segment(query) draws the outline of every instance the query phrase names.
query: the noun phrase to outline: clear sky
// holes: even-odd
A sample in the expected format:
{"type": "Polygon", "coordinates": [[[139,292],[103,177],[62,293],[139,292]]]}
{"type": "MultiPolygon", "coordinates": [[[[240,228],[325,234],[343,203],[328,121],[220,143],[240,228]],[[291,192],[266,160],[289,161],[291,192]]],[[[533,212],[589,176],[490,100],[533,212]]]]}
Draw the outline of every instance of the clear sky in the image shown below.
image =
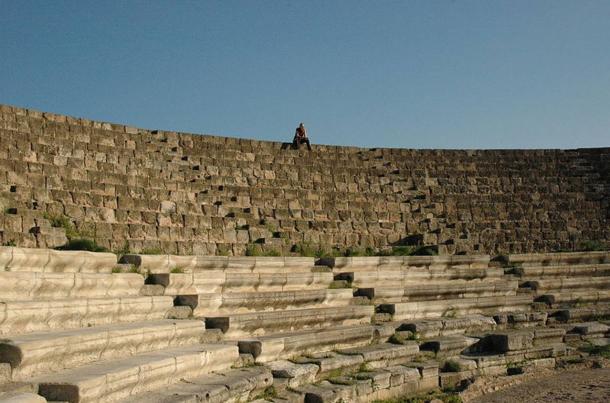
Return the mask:
{"type": "Polygon", "coordinates": [[[566,148],[610,145],[610,1],[573,0],[387,1],[330,0],[274,1],[52,1],[0,0],[0,103],[143,127],[272,140],[291,140],[297,122],[304,120],[314,143],[411,148],[566,148]]]}

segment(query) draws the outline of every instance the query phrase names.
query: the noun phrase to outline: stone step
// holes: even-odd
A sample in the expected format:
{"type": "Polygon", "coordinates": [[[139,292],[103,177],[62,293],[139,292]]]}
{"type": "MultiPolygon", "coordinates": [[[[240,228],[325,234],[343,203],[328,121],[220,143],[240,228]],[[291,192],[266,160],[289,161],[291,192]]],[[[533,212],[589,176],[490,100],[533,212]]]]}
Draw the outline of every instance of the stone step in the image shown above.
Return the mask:
{"type": "Polygon", "coordinates": [[[153,274],[148,277],[147,282],[153,284],[159,284],[165,286],[165,295],[191,295],[218,292],[236,292],[283,291],[322,289],[329,288],[334,276],[329,272],[314,272],[310,269],[293,271],[281,268],[277,270],[265,270],[243,271],[231,269],[221,270],[209,270],[205,272],[187,273],[173,273],[153,274]]]}
{"type": "Polygon", "coordinates": [[[314,265],[314,258],[304,257],[249,257],[227,256],[200,256],[156,255],[124,255],[121,259],[121,263],[130,263],[144,271],[152,274],[163,273],[171,273],[172,271],[179,270],[188,273],[206,273],[210,270],[238,269],[254,271],[255,269],[260,271],[269,270],[289,270],[293,271],[304,270],[309,271],[314,265]]]}
{"type": "Polygon", "coordinates": [[[103,253],[83,251],[61,251],[50,249],[45,249],[10,247],[0,246],[0,271],[19,272],[74,273],[111,273],[117,262],[116,255],[111,253],[103,253]]]}
{"type": "Polygon", "coordinates": [[[419,348],[423,351],[432,351],[438,357],[456,356],[466,351],[473,345],[479,342],[479,338],[468,337],[461,335],[452,335],[433,338],[422,341],[419,348]]]}
{"type": "Polygon", "coordinates": [[[424,363],[418,363],[410,367],[406,365],[392,365],[385,368],[360,372],[350,375],[330,378],[329,380],[297,387],[292,390],[300,395],[300,399],[291,400],[301,402],[351,402],[394,401],[394,397],[399,399],[405,396],[422,394],[428,391],[438,388],[438,366],[426,368],[424,363]]]}
{"type": "Polygon", "coordinates": [[[197,377],[181,378],[175,383],[163,390],[150,393],[146,393],[132,397],[128,400],[133,403],[172,403],[195,402],[218,403],[236,403],[249,401],[273,385],[273,376],[270,369],[260,366],[220,371],[197,377]]]}
{"type": "Polygon", "coordinates": [[[173,306],[173,298],[168,296],[154,296],[150,297],[141,296],[137,297],[104,298],[75,300],[76,299],[27,301],[10,301],[0,302],[0,335],[5,336],[26,333],[79,328],[121,323],[163,319],[173,306]]]}
{"type": "Polygon", "coordinates": [[[232,314],[227,316],[205,317],[206,328],[217,328],[222,330],[226,338],[233,339],[251,336],[262,336],[282,332],[318,328],[328,326],[346,326],[370,323],[374,310],[373,305],[352,305],[352,306],[275,311],[267,311],[237,314],[232,314]]]}
{"type": "Polygon", "coordinates": [[[195,378],[216,371],[228,370],[238,360],[238,351],[236,346],[223,344],[201,344],[192,346],[175,348],[142,354],[118,360],[96,363],[51,375],[34,378],[30,381],[39,385],[39,394],[50,400],[77,402],[81,403],[100,401],[109,402],[130,400],[132,396],[165,388],[183,379],[195,378]]]}
{"type": "Polygon", "coordinates": [[[202,294],[191,296],[178,296],[176,302],[180,304],[188,305],[193,308],[193,315],[200,317],[215,315],[224,315],[254,312],[271,311],[348,306],[353,303],[353,292],[351,288],[347,289],[319,289],[291,291],[245,292],[228,292],[220,294],[202,294]]]}
{"type": "Polygon", "coordinates": [[[325,352],[345,348],[364,346],[370,344],[375,336],[375,327],[370,325],[359,325],[357,326],[331,326],[321,329],[314,329],[302,331],[289,332],[253,338],[244,338],[239,340],[238,344],[241,353],[253,354],[257,363],[262,363],[311,354],[325,352]]]}
{"type": "Polygon", "coordinates": [[[559,277],[571,277],[569,278],[584,276],[582,277],[597,276],[610,276],[610,263],[605,264],[578,264],[570,265],[546,266],[516,267],[513,272],[525,280],[534,280],[538,278],[559,277]]]}
{"type": "Polygon", "coordinates": [[[593,320],[600,317],[605,318],[610,318],[610,305],[600,304],[583,307],[577,307],[562,309],[556,311],[551,315],[563,322],[584,321],[593,320]]]}
{"type": "Polygon", "coordinates": [[[487,334],[481,341],[478,347],[478,351],[490,353],[507,353],[513,351],[522,351],[549,345],[561,344],[566,333],[566,329],[558,328],[537,327],[537,328],[506,330],[498,331],[487,334]]]}
{"type": "Polygon", "coordinates": [[[206,334],[203,322],[196,320],[159,320],[157,321],[138,322],[119,325],[103,326],[56,332],[36,333],[7,338],[0,341],[0,362],[7,362],[11,364],[13,381],[20,380],[46,372],[54,372],[87,364],[95,361],[108,360],[171,347],[194,344],[207,341],[216,341],[220,336],[212,332],[206,334]]]}
{"type": "Polygon", "coordinates": [[[37,394],[29,392],[23,392],[21,393],[13,393],[4,395],[0,395],[0,402],[5,403],[47,403],[47,400],[43,397],[37,394]]]}
{"type": "Polygon", "coordinates": [[[528,312],[531,308],[532,298],[527,296],[502,296],[500,297],[488,297],[425,301],[405,302],[390,304],[382,304],[378,306],[378,311],[391,314],[394,321],[433,318],[461,316],[475,314],[492,314],[498,312],[528,312]]]}
{"type": "Polygon", "coordinates": [[[583,322],[581,323],[576,323],[569,325],[566,329],[570,332],[575,333],[586,336],[590,336],[594,335],[598,337],[602,337],[610,331],[610,326],[602,323],[596,322],[583,322]]]}
{"type": "Polygon", "coordinates": [[[608,277],[574,278],[566,278],[542,279],[526,281],[523,285],[535,290],[538,294],[542,294],[551,291],[569,292],[573,290],[578,291],[582,289],[593,290],[606,290],[610,289],[610,276],[608,277]]]}
{"type": "Polygon", "coordinates": [[[322,258],[316,263],[339,269],[343,269],[362,268],[367,270],[385,266],[391,266],[396,267],[403,266],[408,268],[421,267],[427,267],[444,268],[448,267],[473,269],[478,268],[487,268],[490,261],[490,255],[445,255],[441,256],[383,256],[361,257],[340,257],[322,258]]]}
{"type": "Polygon", "coordinates": [[[526,328],[543,326],[547,324],[548,313],[543,311],[535,311],[533,312],[508,312],[498,313],[494,315],[494,320],[496,321],[498,329],[513,328],[526,328]]]}
{"type": "Polygon", "coordinates": [[[356,295],[365,295],[373,300],[377,303],[390,302],[402,302],[428,300],[436,299],[469,298],[495,296],[516,295],[517,285],[517,281],[491,281],[471,280],[469,281],[459,280],[448,281],[430,282],[417,285],[401,287],[391,287],[359,288],[356,295]]]}
{"type": "Polygon", "coordinates": [[[586,303],[590,304],[601,303],[605,303],[610,301],[610,290],[593,290],[587,291],[581,290],[583,291],[575,291],[555,292],[541,295],[536,298],[536,301],[543,302],[550,305],[575,304],[582,304],[586,303]]]}
{"type": "Polygon", "coordinates": [[[399,364],[407,363],[420,352],[416,342],[412,341],[403,345],[397,345],[385,343],[376,344],[324,353],[312,354],[306,357],[297,357],[290,361],[282,360],[270,362],[265,365],[271,369],[278,388],[282,385],[292,388],[326,379],[349,376],[362,371],[372,372],[377,369],[393,368],[393,372],[403,373],[414,371],[419,375],[417,369],[403,367],[399,364]],[[399,366],[402,371],[395,371],[399,366]]]}
{"type": "Polygon", "coordinates": [[[500,280],[504,278],[504,273],[503,269],[456,269],[452,268],[448,269],[406,268],[389,268],[385,269],[381,268],[376,270],[370,269],[363,269],[359,271],[338,271],[334,268],[335,278],[349,280],[354,286],[365,288],[378,287],[403,288],[417,286],[422,284],[422,282],[433,281],[466,280],[484,279],[489,280],[500,280]]]}
{"type": "Polygon", "coordinates": [[[400,331],[409,331],[415,334],[420,338],[425,339],[431,338],[482,332],[496,329],[496,321],[491,317],[480,315],[469,315],[464,317],[452,318],[428,319],[413,321],[404,321],[396,328],[400,331]]]}
{"type": "Polygon", "coordinates": [[[601,264],[610,263],[610,252],[601,252],[594,251],[590,252],[578,252],[556,253],[541,253],[515,254],[509,255],[508,262],[512,265],[516,265],[524,267],[535,266],[552,266],[563,265],[586,264],[601,264]]]}
{"type": "Polygon", "coordinates": [[[407,341],[402,344],[395,344],[385,343],[375,344],[359,347],[336,350],[340,355],[355,356],[362,357],[363,362],[367,368],[383,368],[388,366],[402,364],[412,359],[415,355],[419,353],[420,349],[416,341],[407,341]]]}
{"type": "Polygon", "coordinates": [[[73,298],[101,298],[138,296],[144,283],[144,277],[136,273],[57,273],[35,272],[0,272],[0,297],[2,301],[45,300],[73,298]]]}

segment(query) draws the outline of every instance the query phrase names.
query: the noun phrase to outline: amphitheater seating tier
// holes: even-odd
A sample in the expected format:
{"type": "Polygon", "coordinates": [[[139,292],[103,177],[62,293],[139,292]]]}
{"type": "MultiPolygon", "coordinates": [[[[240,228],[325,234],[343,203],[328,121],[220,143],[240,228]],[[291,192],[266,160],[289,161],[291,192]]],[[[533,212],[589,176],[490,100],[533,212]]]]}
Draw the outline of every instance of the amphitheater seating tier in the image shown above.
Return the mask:
{"type": "Polygon", "coordinates": [[[0,215],[0,243],[28,247],[50,248],[66,243],[66,232],[56,219],[65,217],[74,224],[76,232],[92,237],[101,245],[115,251],[127,246],[133,251],[159,249],[167,253],[207,255],[242,255],[254,245],[266,252],[287,252],[304,246],[346,249],[382,248],[412,242],[437,247],[441,253],[512,253],[577,249],[584,241],[608,242],[608,227],[610,150],[606,148],[567,150],[430,150],[357,148],[315,145],[312,152],[282,149],[281,143],[148,130],[0,105],[0,205],[6,212],[0,215]]]}
{"type": "Polygon", "coordinates": [[[331,258],[143,255],[125,255],[119,262],[114,254],[5,247],[0,250],[0,400],[21,398],[55,401],[84,402],[272,401],[370,401],[420,393],[433,389],[455,386],[462,380],[491,375],[500,376],[517,367],[525,371],[543,367],[550,368],[580,353],[578,347],[610,343],[610,301],[601,297],[608,293],[608,252],[526,255],[492,260],[489,255],[331,258]],[[457,373],[446,370],[458,363],[457,373]]]}

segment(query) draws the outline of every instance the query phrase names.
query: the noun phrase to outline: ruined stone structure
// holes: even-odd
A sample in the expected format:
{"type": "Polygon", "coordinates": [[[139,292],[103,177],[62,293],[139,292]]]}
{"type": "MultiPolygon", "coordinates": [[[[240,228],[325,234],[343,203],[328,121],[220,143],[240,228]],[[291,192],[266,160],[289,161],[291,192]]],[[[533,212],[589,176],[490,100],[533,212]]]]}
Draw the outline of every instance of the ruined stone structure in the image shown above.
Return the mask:
{"type": "Polygon", "coordinates": [[[56,247],[66,242],[66,229],[112,250],[152,250],[184,255],[244,255],[247,249],[287,253],[294,250],[327,248],[378,249],[392,245],[413,244],[438,246],[439,254],[482,253],[514,253],[569,250],[578,250],[584,242],[606,243],[610,237],[610,149],[461,151],[439,150],[365,149],[349,147],[315,146],[312,152],[282,149],[281,143],[146,130],[0,105],[0,244],[28,247],[56,247]]]}
{"type": "Polygon", "coordinates": [[[5,402],[248,402],[266,403],[361,402],[423,393],[489,375],[506,376],[554,367],[588,356],[583,347],[610,345],[610,252],[511,255],[501,264],[490,262],[489,255],[404,257],[342,257],[321,259],[294,257],[243,257],[126,255],[117,263],[115,254],[0,247],[0,401],[5,402]]]}

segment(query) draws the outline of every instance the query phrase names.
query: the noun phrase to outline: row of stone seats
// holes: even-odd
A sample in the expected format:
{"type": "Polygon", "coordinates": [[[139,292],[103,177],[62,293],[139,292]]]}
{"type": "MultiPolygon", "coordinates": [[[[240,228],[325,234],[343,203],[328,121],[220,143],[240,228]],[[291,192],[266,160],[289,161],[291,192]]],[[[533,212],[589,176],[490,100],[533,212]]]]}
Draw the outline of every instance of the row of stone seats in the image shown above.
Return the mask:
{"type": "Polygon", "coordinates": [[[530,290],[535,296],[537,301],[543,302],[554,308],[563,307],[573,307],[577,305],[606,303],[610,302],[610,252],[574,252],[573,253],[547,254],[513,255],[509,256],[509,264],[515,266],[513,270],[520,278],[520,287],[525,290],[530,290]]]}
{"type": "MultiPolygon", "coordinates": [[[[52,400],[83,401],[181,401],[191,399],[220,402],[251,399],[268,386],[287,387],[282,396],[300,401],[325,401],[340,398],[362,401],[425,390],[442,384],[447,386],[465,376],[506,373],[507,364],[533,360],[545,365],[566,352],[562,342],[566,334],[597,339],[608,334],[608,326],[573,324],[571,328],[542,329],[547,314],[507,311],[481,299],[498,297],[454,298],[450,314],[438,315],[432,311],[414,319],[393,317],[394,322],[371,324],[373,305],[353,305],[367,301],[359,296],[352,298],[352,289],[335,287],[366,280],[356,274],[371,271],[389,274],[397,270],[413,271],[414,275],[404,286],[416,287],[417,282],[502,282],[501,271],[489,267],[489,257],[420,257],[338,258],[314,262],[313,258],[217,257],[164,256],[125,256],[123,262],[139,266],[137,270],[148,274],[146,286],[138,282],[136,288],[146,287],[196,313],[200,303],[206,306],[199,319],[120,323],[76,329],[11,335],[0,344],[0,359],[11,367],[12,380],[36,385],[39,393],[52,400]],[[439,374],[439,359],[459,360],[463,369],[459,374],[439,374]],[[264,367],[231,369],[250,357],[264,367]],[[435,355],[437,362],[421,362],[428,352],[435,355]],[[214,343],[220,336],[219,328],[230,342],[214,343]],[[394,334],[396,345],[382,343],[394,334]],[[495,317],[480,315],[481,311],[496,312],[495,317]],[[419,346],[412,340],[408,334],[419,336],[419,346]],[[220,311],[226,316],[210,315],[220,311]],[[334,266],[334,274],[326,264],[334,266]]],[[[18,248],[9,248],[1,262],[12,262],[16,274],[30,273],[19,269],[13,256],[20,256],[18,248]]],[[[113,269],[128,271],[127,266],[115,265],[98,269],[92,275],[114,276],[113,269]]],[[[50,267],[48,255],[35,274],[63,274],[50,267]]],[[[65,275],[70,279],[86,274],[65,268],[65,275]]],[[[433,304],[443,300],[434,299],[412,303],[433,304]]],[[[514,296],[523,298],[530,308],[531,296],[514,296]]],[[[96,264],[80,263],[82,269],[96,264]]],[[[37,270],[30,258],[30,270],[37,270]]],[[[99,254],[82,254],[93,258],[99,254]]]]}
{"type": "Polygon", "coordinates": [[[389,314],[393,321],[451,316],[460,316],[474,314],[494,314],[498,312],[529,311],[533,298],[526,295],[517,295],[517,281],[506,278],[502,268],[489,268],[489,256],[476,256],[400,257],[370,257],[336,258],[320,262],[332,266],[337,278],[350,281],[352,285],[358,288],[356,295],[368,296],[377,306],[377,311],[382,314],[389,314]]]}
{"type": "MultiPolygon", "coordinates": [[[[11,180],[21,177],[24,186],[29,186],[33,183],[50,184],[53,188],[57,188],[57,193],[61,195],[57,200],[61,202],[68,191],[82,188],[86,190],[93,183],[106,186],[102,193],[107,189],[110,194],[115,193],[113,187],[118,186],[130,187],[131,196],[139,199],[145,195],[149,199],[153,194],[157,200],[167,194],[167,189],[172,191],[170,198],[181,201],[187,193],[197,193],[201,188],[201,183],[193,183],[189,188],[187,180],[207,179],[200,182],[206,182],[218,183],[220,187],[227,183],[240,183],[245,186],[252,185],[251,180],[258,184],[255,189],[268,190],[260,185],[266,183],[276,188],[279,186],[303,189],[308,185],[310,189],[316,189],[318,197],[324,198],[334,206],[335,200],[324,195],[320,189],[326,188],[313,183],[326,181],[329,185],[334,185],[335,190],[345,190],[352,197],[370,192],[371,196],[377,194],[377,198],[381,197],[386,200],[392,196],[397,197],[396,201],[407,201],[413,198],[422,197],[424,201],[436,200],[440,203],[447,201],[442,195],[442,189],[449,189],[449,193],[458,192],[463,200],[470,196],[462,194],[469,188],[480,186],[486,190],[491,186],[501,186],[508,189],[518,189],[525,192],[533,186],[540,190],[542,185],[553,182],[550,186],[555,187],[561,174],[570,172],[574,164],[569,162],[580,152],[558,152],[554,151],[541,153],[533,152],[516,161],[511,160],[510,164],[499,161],[492,163],[478,153],[458,152],[446,152],[442,154],[447,161],[463,160],[464,164],[455,167],[455,171],[447,170],[450,164],[444,161],[440,164],[428,164],[431,170],[424,173],[424,169],[420,168],[414,170],[415,165],[411,161],[395,160],[397,156],[414,155],[414,151],[363,150],[332,147],[320,147],[321,150],[331,151],[315,158],[303,158],[307,153],[282,152],[275,144],[271,144],[246,140],[231,140],[207,137],[195,138],[191,136],[185,136],[181,139],[174,133],[149,133],[145,130],[129,129],[129,133],[125,132],[125,128],[118,128],[119,132],[114,131],[115,126],[102,123],[86,122],[86,129],[78,128],[78,120],[73,120],[73,124],[64,124],[68,118],[63,118],[61,122],[50,121],[41,114],[32,111],[36,116],[28,116],[28,112],[15,112],[12,108],[4,115],[13,129],[9,130],[7,145],[13,148],[28,145],[27,153],[19,162],[25,161],[32,166],[29,172],[18,172],[25,175],[9,175],[11,180]],[[431,172],[433,176],[442,172],[457,172],[470,171],[477,167],[490,172],[490,176],[507,171],[503,164],[508,164],[512,167],[510,171],[513,176],[516,172],[529,170],[528,164],[522,161],[528,161],[533,158],[542,159],[537,166],[540,171],[548,172],[550,176],[541,175],[533,180],[534,184],[526,186],[517,179],[513,185],[508,178],[501,178],[471,175],[465,179],[456,174],[455,187],[451,189],[451,181],[448,174],[440,178],[428,178],[431,172]],[[319,170],[321,166],[302,167],[302,171],[296,172],[292,168],[297,158],[304,166],[317,160],[323,161],[327,158],[334,162],[341,160],[349,161],[349,156],[358,155],[358,167],[350,168],[343,173],[335,175],[321,175],[315,172],[308,176],[303,176],[303,172],[319,170]],[[68,165],[69,160],[76,160],[74,168],[82,173],[77,180],[72,180],[60,184],[56,178],[63,177],[74,177],[69,171],[57,171],[68,165]],[[84,142],[79,142],[72,138],[66,133],[57,132],[63,127],[67,131],[74,129],[76,134],[85,131],[84,142]],[[201,150],[213,150],[217,151],[218,159],[205,157],[197,157],[203,154],[210,155],[201,150]],[[145,168],[133,170],[136,175],[124,176],[131,169],[131,165],[125,163],[129,160],[134,164],[145,168]],[[134,153],[136,145],[143,146],[146,150],[157,151],[157,153],[134,153]],[[36,134],[28,138],[30,119],[36,128],[36,134]],[[102,175],[99,171],[110,172],[116,169],[123,175],[115,174],[102,175]],[[117,141],[122,146],[129,142],[130,146],[122,152],[120,147],[115,147],[117,141]],[[413,185],[424,190],[415,195],[411,192],[413,185]],[[251,167],[263,162],[269,166],[261,165],[261,169],[251,167]],[[396,171],[400,165],[407,168],[403,172],[396,171]],[[89,168],[89,172],[83,177],[83,167],[89,168]],[[21,133],[14,130],[20,126],[25,132],[21,133]],[[283,166],[284,161],[292,169],[286,170],[283,166]],[[419,177],[424,179],[419,179],[408,178],[410,172],[415,178],[419,177]],[[29,180],[23,180],[28,175],[35,175],[29,180]],[[241,177],[238,181],[233,179],[236,175],[241,177]],[[114,135],[118,138],[108,138],[108,135],[114,135]],[[13,116],[12,114],[22,113],[26,114],[13,116]],[[22,122],[14,127],[17,120],[22,122]],[[77,149],[75,154],[69,155],[74,152],[73,147],[77,149]],[[358,172],[366,175],[353,175],[358,172]],[[207,175],[211,178],[203,178],[202,175],[207,175]],[[357,178],[367,177],[366,181],[357,178]],[[397,192],[396,187],[400,188],[401,193],[397,192]],[[187,151],[188,156],[181,155],[187,151]],[[62,145],[62,141],[70,142],[62,145]],[[393,179],[403,179],[398,182],[393,179]],[[73,145],[79,143],[78,148],[73,145]],[[161,149],[168,152],[161,153],[161,149]],[[314,180],[307,180],[311,176],[314,180]],[[198,172],[195,168],[203,170],[198,172]],[[366,183],[365,188],[360,187],[366,183]],[[108,180],[103,176],[109,176],[108,180]],[[53,170],[60,172],[56,174],[53,170]],[[439,187],[441,181],[443,186],[439,187]],[[169,154],[169,158],[164,155],[169,154]],[[29,144],[33,141],[34,145],[29,144]]],[[[562,181],[561,191],[566,194],[583,192],[583,181],[562,181]]],[[[577,168],[590,168],[585,159],[577,164],[577,168]]],[[[6,150],[6,159],[20,153],[6,150]]],[[[17,166],[12,166],[6,170],[12,173],[17,172],[17,166]]],[[[210,197],[218,195],[214,189],[210,189],[210,197]]],[[[574,175],[583,176],[583,171],[578,169],[574,175]]],[[[450,252],[459,252],[462,248],[453,249],[449,247],[450,252]]],[[[96,222],[104,222],[102,218],[92,218],[96,222]]],[[[494,245],[485,245],[484,250],[491,249],[494,245]]],[[[435,152],[430,152],[430,156],[442,155],[435,152]]],[[[420,228],[418,232],[427,232],[426,228],[420,228]]],[[[276,197],[275,201],[289,199],[276,197]]],[[[455,217],[451,214],[449,221],[454,221],[455,217]]],[[[172,234],[173,238],[180,237],[180,234],[172,234]]],[[[260,203],[252,201],[252,205],[262,205],[260,203]]],[[[491,197],[486,195],[476,196],[480,198],[491,197]]],[[[338,172],[342,168],[337,168],[332,173],[338,172]]],[[[577,200],[575,196],[565,196],[577,200]]],[[[135,237],[139,241],[143,237],[139,236],[135,237]]],[[[95,193],[101,190],[91,189],[95,193]]],[[[260,191],[249,189],[254,193],[260,191]]],[[[209,253],[215,251],[205,249],[209,253]]],[[[134,239],[134,234],[128,235],[134,239]]],[[[178,249],[182,252],[188,249],[178,249]]],[[[470,246],[465,245],[465,250],[470,246]]],[[[553,210],[550,206],[547,210],[553,210]]],[[[276,214],[273,210],[271,215],[276,214]]],[[[164,238],[159,235],[158,239],[164,238]]],[[[148,232],[144,238],[148,237],[148,232]]]]}
{"type": "MultiPolygon", "coordinates": [[[[272,154],[268,154],[263,146],[254,153],[256,154],[244,152],[244,146],[243,142],[236,149],[232,149],[225,144],[216,146],[212,144],[210,136],[200,143],[207,145],[206,149],[217,151],[215,154],[221,158],[225,157],[228,161],[234,161],[242,159],[250,161],[261,161],[280,163],[283,161],[290,162],[294,155],[301,155],[307,158],[307,153],[285,153],[275,152],[272,154]]],[[[336,151],[348,151],[343,153],[333,152],[326,152],[307,160],[311,164],[319,163],[327,160],[332,161],[343,160],[347,164],[353,161],[353,152],[348,148],[342,148],[330,147],[336,151]]],[[[447,164],[425,164],[436,172],[445,173],[449,169],[456,169],[456,165],[449,165],[452,155],[463,159],[467,159],[465,154],[459,152],[451,153],[445,152],[444,155],[447,164]]],[[[99,153],[107,150],[112,153],[129,152],[123,148],[113,147],[109,145],[101,145],[96,147],[92,141],[87,143],[72,140],[75,145],[82,144],[83,151],[87,151],[91,149],[97,149],[99,153]]],[[[408,162],[408,157],[402,160],[393,160],[397,157],[385,152],[388,150],[382,150],[385,155],[380,155],[381,158],[391,158],[394,166],[416,167],[423,168],[420,161],[418,166],[408,162]]],[[[565,153],[565,157],[562,159],[551,161],[544,160],[544,155],[536,155],[538,164],[537,166],[543,166],[544,162],[550,167],[554,167],[569,160],[570,153],[565,153]]],[[[361,150],[357,153],[365,153],[359,159],[360,166],[368,162],[371,164],[380,164],[380,160],[376,158],[371,159],[367,155],[373,155],[374,152],[367,150],[361,150]]],[[[483,160],[479,164],[493,171],[502,172],[502,160],[498,160],[496,164],[487,163],[483,160]]],[[[167,143],[160,141],[157,149],[152,151],[167,151],[169,148],[167,143]]],[[[518,161],[511,161],[510,167],[514,170],[519,167],[518,161]]],[[[140,135],[138,136],[130,136],[135,140],[140,142],[147,137],[140,135]]],[[[46,135],[47,131],[42,131],[36,134],[36,139],[46,135]]],[[[529,168],[528,163],[523,163],[521,167],[524,171],[529,168]]],[[[110,140],[106,134],[101,137],[105,142],[110,140]]],[[[7,130],[7,133],[18,133],[12,130],[7,130]]],[[[466,162],[457,158],[455,162],[466,162]]],[[[318,148],[328,149],[329,147],[318,146],[318,148]]],[[[178,156],[182,153],[177,151],[174,155],[178,156]]],[[[49,146],[56,145],[51,142],[49,146]]],[[[520,158],[525,159],[521,153],[520,158]]],[[[158,159],[164,159],[160,155],[158,159]]],[[[20,132],[21,136],[26,133],[20,132]]],[[[551,153],[547,154],[557,157],[551,153]]],[[[202,150],[191,150],[194,151],[204,151],[202,150]]],[[[151,146],[150,141],[147,146],[151,146]]]]}
{"type": "Polygon", "coordinates": [[[0,326],[2,338],[0,342],[0,370],[8,379],[0,379],[0,392],[32,390],[50,400],[76,402],[129,400],[132,395],[164,387],[181,378],[196,377],[215,371],[231,371],[232,366],[240,364],[238,347],[234,344],[219,343],[220,332],[206,330],[202,320],[178,320],[164,319],[175,312],[173,297],[163,295],[162,287],[145,284],[144,276],[116,263],[116,255],[99,253],[58,251],[6,247],[0,250],[1,279],[0,294],[0,326]]]}
{"type": "Polygon", "coordinates": [[[373,305],[355,305],[351,288],[334,288],[334,277],[330,269],[320,266],[315,266],[313,258],[226,257],[144,256],[128,256],[121,261],[134,263],[142,270],[150,271],[149,281],[164,286],[164,295],[172,295],[177,303],[191,307],[195,317],[204,319],[208,329],[221,329],[225,338],[239,341],[240,350],[253,355],[257,362],[289,357],[300,352],[333,349],[339,346],[347,346],[370,343],[374,336],[373,328],[370,323],[374,310],[373,305]]]}
{"type": "MultiPolygon", "coordinates": [[[[365,186],[361,190],[379,194],[381,187],[391,188],[397,185],[407,191],[411,190],[414,184],[420,187],[434,186],[436,192],[449,195],[457,193],[467,187],[471,189],[479,183],[488,187],[489,177],[471,177],[466,181],[457,176],[453,178],[445,172],[440,180],[444,186],[439,189],[437,179],[422,180],[417,171],[407,169],[395,174],[386,167],[369,169],[360,165],[352,168],[339,167],[329,175],[319,175],[325,165],[312,165],[295,169],[293,160],[290,164],[275,163],[262,165],[254,162],[238,162],[231,160],[219,160],[207,158],[199,158],[189,162],[177,161],[159,161],[159,165],[165,165],[169,168],[160,172],[172,187],[174,180],[180,188],[188,186],[189,181],[211,176],[217,180],[208,184],[227,185],[240,183],[246,184],[250,181],[279,185],[299,180],[307,182],[301,188],[310,188],[312,182],[331,185],[351,184],[355,186],[365,186]],[[354,175],[367,173],[370,180],[364,181],[354,175]],[[179,180],[186,182],[179,186],[179,180]]],[[[82,171],[95,175],[102,167],[108,174],[104,183],[115,184],[118,178],[128,172],[132,173],[131,179],[137,177],[147,181],[154,174],[160,171],[156,168],[146,168],[154,157],[148,156],[140,162],[132,153],[119,161],[115,156],[115,162],[99,162],[93,165],[83,164],[83,159],[64,158],[63,162],[56,157],[44,161],[44,153],[38,161],[30,160],[31,172],[47,172],[51,169],[80,169],[82,178],[82,171]]],[[[512,185],[507,182],[503,186],[518,186],[521,191],[536,190],[546,187],[550,190],[559,183],[565,184],[565,177],[554,171],[551,176],[541,176],[538,183],[532,183],[512,185]]],[[[585,184],[575,182],[566,184],[565,193],[586,190],[585,184]]],[[[352,191],[353,187],[341,187],[336,190],[352,191]]],[[[4,165],[9,164],[13,159],[4,159],[4,165]]],[[[96,155],[89,155],[90,160],[95,161],[96,155]]],[[[7,158],[14,158],[14,154],[10,154],[7,158]]],[[[486,197],[473,195],[469,197],[486,197]]]]}
{"type": "MultiPolygon", "coordinates": [[[[269,144],[248,140],[207,137],[195,145],[192,138],[184,136],[180,142],[175,133],[167,133],[161,132],[151,135],[147,131],[130,128],[131,133],[127,134],[123,131],[117,132],[109,128],[102,128],[106,123],[88,122],[89,127],[80,127],[77,123],[70,125],[46,121],[36,117],[20,117],[21,125],[10,124],[14,118],[9,111],[6,115],[7,126],[12,127],[8,132],[18,133],[22,136],[30,131],[29,125],[38,128],[45,126],[45,130],[36,130],[36,137],[46,136],[51,141],[43,141],[51,146],[57,146],[61,138],[76,144],[81,136],[88,141],[80,143],[91,148],[98,143],[101,150],[106,148],[115,152],[124,148],[123,142],[119,141],[120,147],[115,147],[114,135],[119,139],[123,137],[140,146],[146,145],[152,151],[168,151],[172,145],[175,149],[174,154],[180,154],[182,149],[178,144],[182,143],[188,151],[202,152],[206,150],[215,150],[220,155],[227,154],[227,159],[234,160],[246,157],[252,159],[274,161],[288,160],[297,154],[307,155],[307,153],[280,153],[279,143],[269,144]],[[84,135],[84,128],[96,133],[88,136],[84,135]],[[243,151],[255,152],[251,157],[243,151]],[[73,137],[76,132],[80,133],[76,141],[73,137]],[[100,128],[91,128],[97,124],[100,128]],[[74,133],[68,132],[75,129],[74,133]],[[171,136],[171,142],[167,141],[171,136]],[[258,147],[254,148],[255,143],[258,147]]],[[[325,151],[315,158],[310,158],[311,162],[327,159],[335,161],[342,160],[348,163],[354,159],[354,154],[360,154],[360,165],[372,159],[371,163],[385,159],[391,159],[395,165],[416,166],[411,160],[418,160],[404,156],[413,156],[413,152],[406,150],[364,150],[360,149],[316,146],[325,151]]],[[[478,153],[454,152],[443,152],[445,163],[441,164],[436,163],[423,164],[434,172],[444,172],[446,168],[460,166],[454,163],[464,163],[478,153]]],[[[574,152],[559,153],[551,151],[543,153],[531,153],[531,158],[536,158],[537,166],[546,164],[553,167],[565,163],[574,152]]],[[[518,161],[511,160],[511,169],[520,166],[525,170],[529,167],[527,155],[514,154],[521,157],[518,161]]],[[[493,162],[481,161],[480,164],[492,169],[500,170],[503,164],[501,159],[493,162]]],[[[433,156],[437,154],[433,150],[429,155],[433,156]]],[[[418,161],[420,168],[422,163],[418,161]]]]}
{"type": "Polygon", "coordinates": [[[4,247],[0,248],[0,296],[0,336],[51,330],[61,330],[128,322],[163,319],[174,305],[171,297],[147,294],[143,276],[136,273],[111,273],[117,267],[115,254],[96,254],[88,252],[70,252],[4,247]]]}

